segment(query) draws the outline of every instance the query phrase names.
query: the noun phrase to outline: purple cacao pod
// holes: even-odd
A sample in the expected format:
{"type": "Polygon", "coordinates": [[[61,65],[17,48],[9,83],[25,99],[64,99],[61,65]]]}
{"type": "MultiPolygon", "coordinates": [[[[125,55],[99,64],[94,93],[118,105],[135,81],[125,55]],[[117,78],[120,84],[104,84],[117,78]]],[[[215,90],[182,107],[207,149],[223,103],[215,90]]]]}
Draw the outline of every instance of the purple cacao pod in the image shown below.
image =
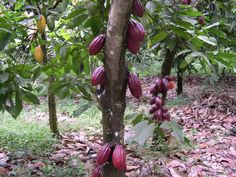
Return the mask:
{"type": "Polygon", "coordinates": [[[112,159],[113,165],[118,171],[124,171],[126,168],[126,154],[122,146],[120,145],[116,145],[112,155],[112,159]]]}
{"type": "Polygon", "coordinates": [[[101,165],[107,162],[111,156],[111,148],[109,143],[107,143],[103,145],[100,149],[97,156],[97,164],[100,165],[101,165]]]}
{"type": "Polygon", "coordinates": [[[89,47],[89,54],[91,55],[95,55],[99,53],[104,46],[106,38],[107,37],[103,34],[99,34],[101,35],[95,37],[91,42],[91,44],[90,42],[88,49],[89,47]]]}
{"type": "Polygon", "coordinates": [[[161,97],[157,96],[155,99],[155,104],[158,106],[156,107],[161,107],[163,105],[163,101],[161,97]]]}
{"type": "Polygon", "coordinates": [[[198,17],[198,22],[200,25],[204,25],[205,23],[205,18],[203,16],[199,16],[201,17],[198,17]]]}
{"type": "Polygon", "coordinates": [[[157,105],[152,105],[152,106],[149,111],[150,114],[152,114],[158,109],[157,105]]]}
{"type": "Polygon", "coordinates": [[[162,120],[165,121],[170,121],[170,114],[167,112],[163,112],[162,116],[162,120]]]}
{"type": "Polygon", "coordinates": [[[163,114],[161,109],[157,109],[159,110],[156,110],[154,114],[154,118],[155,120],[160,121],[162,120],[162,116],[163,114]]]}
{"type": "Polygon", "coordinates": [[[129,73],[128,82],[128,86],[131,93],[134,97],[138,99],[140,98],[142,94],[142,90],[141,83],[138,77],[135,75],[131,73],[129,73]]]}
{"type": "Polygon", "coordinates": [[[103,84],[105,80],[105,70],[103,66],[99,66],[101,67],[97,67],[92,74],[91,79],[91,84],[94,86],[99,85],[103,85],[103,84]]]}
{"type": "Polygon", "coordinates": [[[166,79],[164,78],[162,79],[163,83],[163,91],[168,91],[169,85],[169,81],[166,79]]]}
{"type": "Polygon", "coordinates": [[[157,78],[155,82],[157,89],[158,94],[159,93],[163,91],[163,82],[161,78],[157,78]]]}
{"type": "Polygon", "coordinates": [[[150,89],[150,93],[155,96],[156,96],[158,92],[158,88],[156,84],[155,84],[153,85],[152,85],[150,89]]]}
{"type": "Polygon", "coordinates": [[[182,0],[182,4],[186,5],[190,5],[191,4],[191,0],[182,0]]]}
{"type": "Polygon", "coordinates": [[[93,171],[91,177],[101,177],[101,166],[97,166],[93,171]]]}
{"type": "Polygon", "coordinates": [[[144,40],[145,36],[145,30],[141,23],[140,23],[137,21],[133,19],[130,19],[128,26],[128,33],[131,38],[136,41],[140,41],[140,42],[144,40]]]}
{"type": "Polygon", "coordinates": [[[131,53],[136,54],[139,52],[141,43],[140,41],[136,41],[134,40],[129,36],[127,36],[127,47],[128,49],[131,53]]]}
{"type": "Polygon", "coordinates": [[[138,16],[138,17],[142,17],[144,14],[144,7],[141,1],[139,0],[134,0],[133,3],[133,8],[134,14],[138,16]]]}
{"type": "Polygon", "coordinates": [[[152,97],[149,103],[151,105],[155,104],[155,98],[157,97],[153,96],[155,97],[152,97]]]}

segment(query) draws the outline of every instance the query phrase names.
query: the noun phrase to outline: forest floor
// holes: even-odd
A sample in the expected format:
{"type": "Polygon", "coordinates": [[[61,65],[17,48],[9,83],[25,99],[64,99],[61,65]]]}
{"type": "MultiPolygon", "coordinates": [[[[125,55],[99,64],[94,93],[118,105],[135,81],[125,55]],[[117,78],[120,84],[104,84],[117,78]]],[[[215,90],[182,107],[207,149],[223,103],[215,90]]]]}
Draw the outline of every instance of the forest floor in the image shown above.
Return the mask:
{"type": "MultiPolygon", "coordinates": [[[[189,76],[185,81],[184,92],[183,96],[176,96],[175,91],[171,91],[168,95],[168,105],[171,116],[174,119],[182,126],[186,137],[190,140],[190,144],[181,143],[174,138],[168,135],[166,141],[153,146],[147,143],[143,148],[133,144],[126,145],[127,153],[127,169],[126,176],[131,177],[210,177],[236,177],[236,133],[229,131],[236,126],[236,77],[230,77],[218,82],[213,85],[209,85],[204,78],[189,76]]],[[[0,138],[0,176],[18,176],[16,177],[41,176],[70,177],[90,176],[91,171],[94,167],[96,157],[96,153],[102,144],[100,119],[101,113],[97,110],[90,110],[88,115],[83,115],[79,123],[70,116],[71,109],[64,111],[58,110],[59,124],[63,124],[62,129],[62,135],[60,140],[56,140],[50,137],[49,131],[46,127],[47,117],[46,106],[39,110],[30,110],[35,107],[26,105],[26,110],[31,111],[24,114],[22,119],[30,124],[23,127],[31,130],[22,134],[21,119],[19,120],[19,124],[9,127],[18,131],[18,133],[12,130],[9,134],[8,126],[4,129],[0,129],[0,135],[5,135],[0,138]],[[32,128],[31,124],[37,127],[43,126],[39,128],[32,128]],[[41,148],[45,150],[36,151],[41,148]]],[[[148,111],[148,101],[150,97],[148,90],[151,84],[156,79],[151,77],[142,79],[144,95],[140,102],[132,99],[129,93],[127,95],[129,108],[129,112],[135,111],[148,111]]],[[[11,118],[7,118],[0,127],[6,122],[11,118]]]]}

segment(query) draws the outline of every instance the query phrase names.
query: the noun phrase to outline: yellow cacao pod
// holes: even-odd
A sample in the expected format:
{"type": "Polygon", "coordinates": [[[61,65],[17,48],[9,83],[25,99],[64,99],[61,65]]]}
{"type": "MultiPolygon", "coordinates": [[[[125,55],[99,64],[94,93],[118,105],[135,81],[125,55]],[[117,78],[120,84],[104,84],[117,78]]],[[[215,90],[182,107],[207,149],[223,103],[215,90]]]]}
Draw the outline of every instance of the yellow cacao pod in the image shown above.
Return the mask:
{"type": "Polygon", "coordinates": [[[46,26],[46,20],[44,16],[42,14],[39,18],[39,20],[37,22],[37,28],[39,33],[42,34],[44,33],[46,26]]]}
{"type": "Polygon", "coordinates": [[[40,46],[39,46],[35,48],[34,55],[35,60],[39,63],[42,63],[44,58],[43,52],[40,46]]]}

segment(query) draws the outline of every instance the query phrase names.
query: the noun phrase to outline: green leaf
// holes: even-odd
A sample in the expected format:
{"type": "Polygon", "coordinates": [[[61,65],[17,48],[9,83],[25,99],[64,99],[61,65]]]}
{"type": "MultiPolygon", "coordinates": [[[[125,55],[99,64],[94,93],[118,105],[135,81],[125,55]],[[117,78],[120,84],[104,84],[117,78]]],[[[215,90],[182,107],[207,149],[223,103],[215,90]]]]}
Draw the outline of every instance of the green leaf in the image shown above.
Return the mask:
{"type": "Polygon", "coordinates": [[[212,40],[206,36],[198,36],[198,38],[208,44],[215,46],[217,45],[216,41],[212,40]]]}
{"type": "Polygon", "coordinates": [[[162,31],[158,33],[152,38],[151,42],[153,46],[154,45],[158,42],[162,41],[163,40],[167,37],[168,33],[164,31],[162,31]]]}
{"type": "Polygon", "coordinates": [[[55,17],[54,17],[51,15],[50,14],[47,18],[47,25],[50,31],[54,31],[55,27],[55,17]]]}
{"type": "Polygon", "coordinates": [[[87,110],[91,107],[91,103],[86,103],[88,104],[85,104],[79,107],[79,109],[74,111],[73,114],[74,117],[78,117],[87,110]]]}
{"type": "Polygon", "coordinates": [[[0,33],[0,51],[2,51],[8,43],[10,39],[11,33],[4,31],[3,32],[1,28],[0,33]]]}
{"type": "Polygon", "coordinates": [[[5,72],[1,74],[0,75],[0,83],[2,83],[6,82],[9,78],[9,73],[5,72]]]}
{"type": "Polygon", "coordinates": [[[154,131],[155,127],[155,125],[156,124],[152,123],[150,124],[144,128],[140,130],[139,136],[137,138],[136,136],[139,145],[142,146],[143,146],[148,139],[153,136],[154,131]]]}
{"type": "Polygon", "coordinates": [[[37,96],[32,93],[25,90],[22,90],[22,94],[23,100],[29,103],[30,103],[38,105],[40,104],[40,102],[37,96]]]}
{"type": "Polygon", "coordinates": [[[184,141],[184,137],[185,137],[181,126],[175,121],[173,121],[175,120],[171,121],[172,133],[171,134],[176,138],[181,141],[184,141]]]}
{"type": "Polygon", "coordinates": [[[220,25],[220,23],[218,22],[215,23],[208,26],[204,27],[204,30],[212,28],[220,25]]]}

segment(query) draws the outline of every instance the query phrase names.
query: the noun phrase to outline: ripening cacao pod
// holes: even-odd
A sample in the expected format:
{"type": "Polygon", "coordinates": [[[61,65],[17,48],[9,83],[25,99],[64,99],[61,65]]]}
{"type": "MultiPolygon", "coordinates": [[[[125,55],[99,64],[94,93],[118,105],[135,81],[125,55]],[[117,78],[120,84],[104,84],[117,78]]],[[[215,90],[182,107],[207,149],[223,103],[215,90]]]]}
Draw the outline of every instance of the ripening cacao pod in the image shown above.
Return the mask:
{"type": "Polygon", "coordinates": [[[144,7],[141,1],[139,0],[134,0],[133,3],[133,8],[134,14],[138,16],[138,17],[142,17],[144,14],[144,7]]]}
{"type": "Polygon", "coordinates": [[[100,177],[101,175],[101,166],[97,166],[93,171],[91,177],[100,177]]]}
{"type": "Polygon", "coordinates": [[[136,54],[139,52],[141,43],[140,41],[136,41],[134,40],[129,36],[127,36],[127,47],[128,49],[131,53],[136,54]]]}
{"type": "Polygon", "coordinates": [[[140,42],[144,40],[145,36],[145,30],[141,23],[140,23],[137,21],[133,19],[132,18],[129,22],[128,27],[128,33],[131,38],[136,41],[140,41],[140,42]]]}
{"type": "Polygon", "coordinates": [[[169,90],[174,89],[175,85],[174,81],[169,81],[168,85],[168,89],[171,89],[169,90]]]}
{"type": "Polygon", "coordinates": [[[139,78],[135,75],[131,73],[129,73],[128,82],[128,86],[131,93],[135,98],[139,99],[141,97],[142,93],[142,89],[141,84],[139,78]]]}
{"type": "Polygon", "coordinates": [[[152,85],[150,89],[150,93],[156,96],[158,92],[158,88],[156,84],[152,85]]]}
{"type": "Polygon", "coordinates": [[[44,55],[42,50],[40,46],[39,46],[35,48],[34,55],[35,60],[39,63],[42,63],[44,58],[44,55]]]}
{"type": "Polygon", "coordinates": [[[175,77],[174,76],[166,75],[167,76],[163,77],[169,81],[174,81],[175,79],[175,77]]]}
{"type": "Polygon", "coordinates": [[[109,143],[107,143],[103,145],[100,149],[97,156],[97,164],[100,165],[101,165],[107,162],[109,159],[111,155],[111,148],[109,143]]]}
{"type": "Polygon", "coordinates": [[[89,48],[89,54],[91,55],[95,55],[99,53],[104,46],[106,38],[107,37],[103,34],[99,34],[101,35],[95,37],[91,42],[89,45],[88,50],[89,48]]]}
{"type": "Polygon", "coordinates": [[[37,28],[39,33],[42,34],[44,33],[46,26],[46,20],[44,16],[42,14],[39,18],[39,20],[37,22],[37,28]]]}
{"type": "Polygon", "coordinates": [[[198,17],[198,22],[200,25],[204,25],[205,23],[205,18],[203,16],[199,16],[201,17],[198,17]]]}
{"type": "Polygon", "coordinates": [[[97,67],[92,74],[91,79],[91,83],[93,86],[98,85],[103,85],[103,84],[105,80],[105,70],[103,66],[99,66],[101,67],[97,67]]]}
{"type": "Polygon", "coordinates": [[[157,96],[155,99],[155,104],[159,107],[161,107],[163,105],[163,101],[161,97],[157,96]]]}
{"type": "Polygon", "coordinates": [[[157,92],[162,92],[163,90],[163,80],[161,78],[157,78],[155,82],[157,88],[157,92]]]}
{"type": "Polygon", "coordinates": [[[118,171],[122,171],[126,169],[126,154],[122,146],[123,145],[116,145],[112,155],[112,159],[113,165],[118,171]]]}

